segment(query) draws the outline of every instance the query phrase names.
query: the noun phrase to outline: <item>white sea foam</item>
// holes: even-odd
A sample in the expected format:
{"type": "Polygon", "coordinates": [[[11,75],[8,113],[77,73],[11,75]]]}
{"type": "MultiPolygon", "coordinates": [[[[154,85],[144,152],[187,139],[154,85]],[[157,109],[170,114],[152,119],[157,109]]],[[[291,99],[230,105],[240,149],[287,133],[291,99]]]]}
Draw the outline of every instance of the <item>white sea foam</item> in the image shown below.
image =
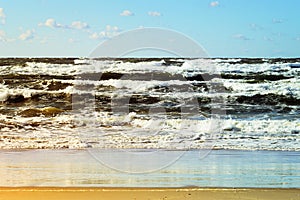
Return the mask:
{"type": "Polygon", "coordinates": [[[246,73],[253,72],[257,73],[260,72],[274,74],[279,73],[285,75],[294,74],[300,71],[299,67],[292,67],[300,65],[299,63],[279,63],[271,64],[266,62],[257,64],[239,64],[240,59],[195,59],[191,60],[179,59],[171,59],[171,61],[182,62],[184,63],[180,66],[175,65],[165,66],[165,60],[163,59],[159,61],[139,62],[135,63],[118,60],[98,60],[78,59],[72,64],[57,64],[33,62],[26,62],[25,66],[21,66],[17,65],[13,66],[0,66],[1,74],[10,74],[14,73],[25,74],[42,74],[53,75],[57,74],[72,75],[80,73],[107,72],[119,72],[123,73],[130,72],[168,72],[174,74],[182,74],[187,71],[194,72],[208,72],[212,73],[219,72],[233,72],[246,73]]]}
{"type": "Polygon", "coordinates": [[[115,147],[130,148],[134,147],[141,148],[179,148],[180,144],[184,144],[181,148],[204,148],[208,141],[214,148],[235,149],[258,149],[275,150],[279,149],[286,150],[300,150],[300,146],[296,143],[300,141],[300,134],[294,134],[300,131],[300,121],[296,120],[292,121],[288,120],[236,120],[232,119],[224,120],[205,119],[203,120],[181,119],[167,119],[154,117],[149,120],[137,115],[136,113],[130,113],[127,115],[113,115],[108,112],[94,113],[87,113],[86,118],[81,112],[80,116],[66,115],[62,115],[51,118],[38,117],[24,118],[17,116],[7,120],[5,115],[0,115],[0,125],[5,121],[11,125],[1,130],[1,137],[4,142],[2,148],[75,148],[98,147],[115,147]],[[13,124],[17,124],[25,129],[14,128],[13,124]],[[40,127],[35,127],[30,124],[40,123],[40,127]],[[94,119],[88,116],[94,115],[94,119]],[[12,140],[12,137],[19,139],[12,140]],[[81,123],[76,123],[77,119],[81,123]],[[74,128],[74,124],[79,127],[74,128]],[[28,141],[26,144],[22,141],[28,141]]]}
{"type": "MultiPolygon", "coordinates": [[[[22,110],[33,107],[31,104],[13,108],[15,113],[8,117],[5,113],[0,114],[0,148],[85,148],[90,147],[133,148],[206,148],[205,144],[213,144],[214,148],[235,149],[300,150],[300,122],[297,117],[289,118],[289,114],[295,116],[300,112],[297,105],[283,118],[270,118],[267,112],[263,118],[258,114],[253,116],[249,115],[239,119],[239,115],[226,117],[220,121],[210,118],[209,112],[204,116],[190,116],[194,119],[183,116],[169,119],[164,112],[147,114],[131,112],[127,113],[118,113],[102,111],[96,112],[93,107],[81,110],[77,113],[72,111],[67,111],[60,115],[53,117],[22,117],[17,114],[22,110]]],[[[156,97],[163,100],[174,99],[182,106],[181,101],[199,97],[237,97],[242,95],[251,96],[258,94],[277,94],[300,99],[300,91],[299,68],[294,66],[290,63],[280,63],[270,64],[266,62],[261,64],[240,64],[241,59],[197,59],[193,60],[181,59],[175,59],[170,61],[183,62],[181,66],[174,64],[167,66],[165,60],[135,63],[117,60],[96,60],[80,59],[71,64],[55,64],[31,62],[27,62],[25,66],[0,66],[0,75],[6,75],[11,74],[75,76],[75,79],[60,80],[52,79],[39,84],[39,89],[31,89],[25,85],[17,85],[11,86],[3,81],[0,85],[0,97],[1,109],[12,109],[4,103],[11,95],[22,95],[27,99],[36,94],[57,94],[61,93],[72,94],[80,94],[89,92],[97,96],[109,96],[114,102],[118,98],[135,95],[156,97]],[[208,81],[198,81],[176,80],[155,80],[132,80],[126,75],[135,73],[168,73],[172,75],[180,74],[184,76],[189,77],[205,73],[218,75],[223,73],[245,75],[254,74],[281,75],[292,78],[273,81],[267,81],[252,83],[243,79],[225,79],[220,76],[208,81]],[[84,80],[79,77],[86,73],[103,73],[106,72],[126,74],[119,79],[99,80],[84,80]],[[183,90],[185,84],[192,88],[194,84],[205,84],[219,83],[229,90],[228,92],[220,91],[216,92],[203,90],[183,90]],[[46,88],[53,81],[73,84],[64,88],[51,91],[46,88]],[[173,89],[174,91],[168,92],[157,90],[161,88],[173,89]],[[180,90],[174,86],[182,86],[180,90]]],[[[209,106],[223,106],[227,104],[217,105],[213,102],[209,106]]],[[[150,109],[157,105],[149,105],[150,109]]]]}
{"type": "Polygon", "coordinates": [[[6,101],[9,95],[8,89],[9,90],[6,85],[0,84],[0,102],[2,102],[6,101]]]}
{"type": "Polygon", "coordinates": [[[214,81],[220,81],[224,86],[224,87],[232,89],[233,91],[231,95],[236,95],[234,96],[243,95],[252,96],[256,94],[267,94],[271,93],[281,95],[292,96],[296,98],[300,99],[300,82],[299,78],[292,78],[290,79],[280,80],[271,82],[267,82],[259,83],[254,84],[248,83],[242,80],[232,80],[228,79],[216,80],[214,81]]]}

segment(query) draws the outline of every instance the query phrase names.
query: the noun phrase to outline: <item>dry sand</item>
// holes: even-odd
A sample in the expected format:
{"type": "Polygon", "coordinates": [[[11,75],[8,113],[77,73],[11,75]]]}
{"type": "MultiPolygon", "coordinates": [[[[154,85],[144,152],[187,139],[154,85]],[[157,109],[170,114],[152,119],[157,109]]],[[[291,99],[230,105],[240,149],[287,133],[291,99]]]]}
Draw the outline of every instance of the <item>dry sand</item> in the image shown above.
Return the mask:
{"type": "Polygon", "coordinates": [[[35,187],[23,187],[18,188],[0,188],[0,200],[40,200],[40,199],[47,200],[53,199],[72,200],[80,200],[84,199],[93,200],[120,200],[118,199],[127,200],[182,200],[186,199],[193,200],[199,199],[208,200],[282,200],[300,200],[300,189],[250,189],[216,188],[49,188],[43,187],[39,188],[35,187]]]}

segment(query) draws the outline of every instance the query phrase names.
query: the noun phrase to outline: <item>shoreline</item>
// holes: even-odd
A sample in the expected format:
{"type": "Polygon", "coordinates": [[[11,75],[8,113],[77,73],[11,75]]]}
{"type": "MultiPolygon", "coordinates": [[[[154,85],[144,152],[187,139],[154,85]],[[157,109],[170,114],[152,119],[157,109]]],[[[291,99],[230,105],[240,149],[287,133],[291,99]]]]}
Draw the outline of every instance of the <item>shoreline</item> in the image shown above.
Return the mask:
{"type": "Polygon", "coordinates": [[[7,200],[29,199],[33,200],[38,199],[70,199],[74,200],[87,199],[108,199],[112,200],[121,199],[127,200],[132,199],[139,199],[156,200],[161,199],[165,200],[170,199],[176,200],[191,199],[189,200],[198,199],[202,199],[211,200],[215,199],[222,200],[229,200],[227,199],[238,200],[244,199],[251,200],[265,200],[300,199],[300,189],[281,189],[243,188],[239,189],[233,188],[87,188],[73,187],[69,188],[45,187],[41,188],[35,187],[24,187],[14,188],[2,187],[0,190],[0,198],[3,198],[7,200]]]}
{"type": "Polygon", "coordinates": [[[282,188],[254,187],[212,187],[198,186],[190,185],[192,186],[172,187],[142,187],[144,186],[136,187],[103,187],[99,187],[93,186],[95,187],[86,186],[88,187],[80,186],[15,186],[17,187],[11,186],[0,186],[0,190],[3,191],[32,191],[36,190],[43,191],[64,191],[62,190],[69,191],[117,191],[115,190],[122,191],[166,191],[164,190],[169,191],[167,190],[174,191],[191,191],[214,190],[222,190],[227,191],[238,190],[242,191],[243,190],[278,190],[282,191],[295,190],[299,190],[300,192],[300,187],[288,188],[282,188]]]}
{"type": "Polygon", "coordinates": [[[231,148],[233,149],[225,148],[203,148],[191,148],[187,149],[181,148],[176,149],[168,148],[90,148],[86,147],[88,148],[0,148],[0,153],[3,152],[18,152],[39,151],[46,151],[53,152],[57,151],[66,152],[71,151],[83,151],[83,152],[95,150],[104,151],[137,151],[143,152],[158,151],[175,152],[173,151],[182,152],[186,152],[205,151],[209,151],[207,152],[215,151],[219,151],[240,152],[288,152],[295,153],[300,152],[300,148],[299,150],[279,149],[241,149],[235,148],[237,149],[231,148]]]}
{"type": "Polygon", "coordinates": [[[155,187],[160,188],[180,188],[190,186],[196,188],[292,188],[300,188],[299,171],[300,164],[299,161],[300,152],[274,151],[247,151],[225,150],[199,151],[195,150],[191,151],[168,151],[152,152],[148,150],[140,151],[102,151],[90,152],[86,150],[2,150],[0,153],[0,187],[67,187],[100,188],[136,188],[138,187],[149,188],[155,187]]]}

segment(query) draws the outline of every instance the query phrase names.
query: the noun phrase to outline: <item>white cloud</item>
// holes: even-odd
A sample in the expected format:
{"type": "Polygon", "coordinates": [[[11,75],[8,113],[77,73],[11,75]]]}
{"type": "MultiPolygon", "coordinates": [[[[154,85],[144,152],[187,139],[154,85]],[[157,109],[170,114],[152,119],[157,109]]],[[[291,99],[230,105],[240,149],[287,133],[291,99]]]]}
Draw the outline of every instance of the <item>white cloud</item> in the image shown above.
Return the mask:
{"type": "Polygon", "coordinates": [[[13,38],[8,38],[5,31],[1,30],[0,31],[0,42],[13,42],[17,40],[13,38]]]}
{"type": "Polygon", "coordinates": [[[26,30],[26,31],[20,34],[19,39],[25,41],[25,40],[29,40],[34,38],[34,30],[26,30]]]}
{"type": "Polygon", "coordinates": [[[69,38],[68,42],[71,43],[75,43],[79,42],[79,40],[71,38],[69,38]]]}
{"type": "Polygon", "coordinates": [[[210,5],[211,7],[215,7],[219,6],[219,2],[218,1],[214,1],[210,3],[210,5]]]}
{"type": "Polygon", "coordinates": [[[89,25],[87,23],[79,21],[74,21],[73,23],[72,21],[70,28],[77,29],[85,29],[89,28],[89,25]]]}
{"type": "Polygon", "coordinates": [[[64,25],[56,22],[56,20],[52,18],[47,19],[44,23],[40,23],[39,26],[44,26],[52,28],[56,28],[73,29],[77,29],[79,30],[84,29],[88,29],[89,27],[89,25],[87,23],[79,21],[74,21],[70,24],[72,25],[64,25]]]}
{"type": "Polygon", "coordinates": [[[6,35],[5,31],[1,30],[0,31],[0,41],[6,41],[6,35]]]}
{"type": "Polygon", "coordinates": [[[90,39],[99,39],[99,37],[100,37],[98,33],[93,33],[90,35],[90,39]]]}
{"type": "Polygon", "coordinates": [[[65,28],[67,27],[63,25],[56,22],[56,20],[52,18],[47,19],[44,23],[40,23],[39,26],[44,26],[52,28],[65,28]]]}
{"type": "Polygon", "coordinates": [[[149,11],[148,14],[150,16],[157,17],[161,16],[161,13],[156,11],[149,11]]]}
{"type": "Polygon", "coordinates": [[[233,36],[233,38],[241,40],[249,40],[251,39],[242,34],[237,34],[233,36]]]}
{"type": "Polygon", "coordinates": [[[0,19],[2,24],[5,24],[6,20],[6,16],[4,12],[4,9],[2,8],[0,8],[0,19]]]}
{"type": "Polygon", "coordinates": [[[134,16],[134,13],[128,10],[125,10],[121,13],[119,14],[122,16],[134,16]]]}
{"type": "Polygon", "coordinates": [[[106,39],[111,38],[118,35],[120,33],[121,29],[119,27],[115,26],[107,25],[105,29],[106,30],[104,30],[99,33],[95,33],[97,32],[91,34],[90,37],[92,39],[106,39]]]}

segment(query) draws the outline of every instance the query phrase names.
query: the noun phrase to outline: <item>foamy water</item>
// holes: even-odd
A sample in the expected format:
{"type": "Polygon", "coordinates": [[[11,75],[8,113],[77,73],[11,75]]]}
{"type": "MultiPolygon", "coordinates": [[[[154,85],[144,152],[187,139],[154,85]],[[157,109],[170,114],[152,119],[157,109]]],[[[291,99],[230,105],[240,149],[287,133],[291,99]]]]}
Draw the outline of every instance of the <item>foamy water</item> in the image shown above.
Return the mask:
{"type": "Polygon", "coordinates": [[[80,59],[4,59],[0,60],[0,149],[23,148],[123,148],[176,149],[208,149],[279,150],[300,151],[300,146],[300,80],[300,59],[132,59],[102,59],[98,60],[80,59]]]}

